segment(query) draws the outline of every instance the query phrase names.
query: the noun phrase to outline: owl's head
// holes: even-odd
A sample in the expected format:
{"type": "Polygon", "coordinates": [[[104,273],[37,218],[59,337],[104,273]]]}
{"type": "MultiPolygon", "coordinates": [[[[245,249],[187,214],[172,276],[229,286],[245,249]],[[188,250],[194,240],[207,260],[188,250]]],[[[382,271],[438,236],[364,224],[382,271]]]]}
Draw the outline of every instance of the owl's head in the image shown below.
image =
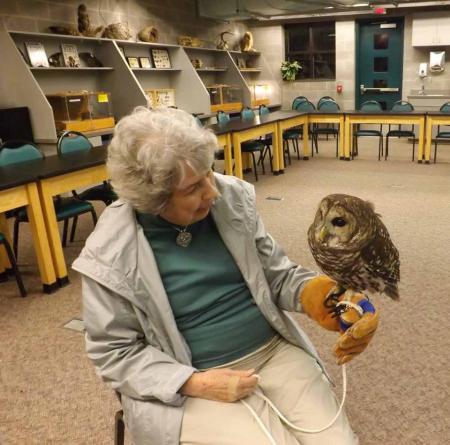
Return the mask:
{"type": "Polygon", "coordinates": [[[317,244],[332,248],[347,247],[351,245],[355,247],[367,238],[368,232],[370,229],[370,221],[374,213],[373,206],[370,202],[364,201],[359,198],[353,196],[340,194],[327,195],[323,200],[322,200],[316,213],[314,222],[311,228],[314,232],[314,237],[317,244]]]}

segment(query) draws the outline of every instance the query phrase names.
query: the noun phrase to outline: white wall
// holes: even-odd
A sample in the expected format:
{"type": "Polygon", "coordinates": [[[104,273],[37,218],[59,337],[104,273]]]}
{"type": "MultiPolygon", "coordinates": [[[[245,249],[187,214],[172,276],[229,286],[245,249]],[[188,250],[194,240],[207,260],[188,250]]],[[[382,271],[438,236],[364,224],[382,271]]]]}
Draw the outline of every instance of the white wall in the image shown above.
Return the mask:
{"type": "Polygon", "coordinates": [[[245,26],[238,22],[231,24],[221,23],[217,21],[196,17],[195,0],[84,0],[0,0],[0,17],[4,17],[6,28],[10,30],[48,32],[48,26],[53,25],[77,26],[77,8],[80,3],[86,4],[89,13],[91,25],[104,25],[121,22],[127,22],[134,37],[138,31],[146,26],[155,26],[159,32],[159,41],[165,43],[177,43],[178,35],[188,35],[198,37],[207,41],[215,42],[220,31],[229,30],[236,33],[235,37],[228,36],[227,41],[236,43],[245,31],[245,26]]]}
{"type": "Polygon", "coordinates": [[[282,25],[251,28],[254,38],[255,48],[261,51],[266,59],[270,63],[276,79],[278,79],[281,88],[282,108],[290,109],[293,100],[296,96],[303,95],[315,104],[322,96],[332,96],[343,109],[354,109],[355,68],[355,21],[345,21],[336,23],[336,80],[324,81],[317,80],[312,81],[302,80],[291,82],[282,80],[280,71],[281,63],[285,58],[284,30],[282,25]],[[343,85],[343,94],[336,94],[336,84],[343,85]]]}

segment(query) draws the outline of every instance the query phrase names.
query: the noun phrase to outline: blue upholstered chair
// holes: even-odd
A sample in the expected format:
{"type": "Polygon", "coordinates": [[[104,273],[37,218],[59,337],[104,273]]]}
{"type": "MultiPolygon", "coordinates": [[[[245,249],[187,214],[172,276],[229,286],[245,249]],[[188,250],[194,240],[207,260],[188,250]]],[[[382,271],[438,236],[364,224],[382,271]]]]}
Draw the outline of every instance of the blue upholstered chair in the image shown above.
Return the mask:
{"type": "MultiPolygon", "coordinates": [[[[397,138],[405,137],[412,138],[413,142],[412,153],[412,161],[414,161],[415,143],[415,138],[414,125],[411,126],[411,130],[402,130],[401,125],[398,125],[398,129],[394,130],[391,130],[391,125],[389,125],[388,132],[386,133],[385,156],[385,160],[387,160],[389,152],[389,137],[399,137],[397,138]]],[[[406,101],[399,100],[392,105],[391,111],[408,112],[414,111],[414,108],[412,104],[406,101]]]]}
{"type": "MultiPolygon", "coordinates": [[[[265,149],[265,144],[260,140],[251,140],[249,141],[242,142],[241,147],[241,153],[250,153],[252,157],[254,174],[255,174],[255,180],[258,181],[257,166],[257,162],[255,157],[255,153],[259,153],[260,159],[265,149]]],[[[240,114],[242,121],[253,120],[256,116],[254,112],[251,108],[247,107],[243,107],[240,114]]],[[[263,174],[265,174],[265,170],[264,163],[261,163],[263,174]]]]}
{"type": "MultiPolygon", "coordinates": [[[[74,131],[65,131],[60,136],[57,143],[57,150],[59,155],[63,156],[72,153],[79,153],[91,150],[93,147],[90,141],[81,133],[74,131]]],[[[74,192],[74,196],[82,200],[89,201],[102,201],[106,206],[117,200],[117,196],[112,189],[108,181],[104,181],[103,183],[88,189],[78,194],[74,192]]]]}
{"type": "MultiPolygon", "coordinates": [[[[436,159],[438,142],[439,139],[444,140],[449,140],[450,138],[450,131],[440,131],[440,126],[438,126],[437,133],[435,139],[434,161],[434,163],[436,163],[436,159]]],[[[450,102],[446,102],[448,103],[443,104],[440,109],[441,112],[450,114],[450,102]]]]}
{"type": "MultiPolygon", "coordinates": [[[[307,101],[298,102],[295,109],[298,111],[307,112],[313,111],[317,110],[313,103],[307,100],[307,101]]],[[[316,151],[318,154],[318,147],[316,141],[314,137],[314,132],[318,125],[314,124],[309,126],[308,131],[311,138],[312,144],[316,143],[316,151]]],[[[296,151],[297,149],[297,153],[299,153],[298,145],[297,143],[296,151]]],[[[289,147],[287,144],[288,155],[289,157],[289,147]]],[[[312,149],[312,157],[313,155],[313,147],[312,149]]]]}
{"type": "MultiPolygon", "coordinates": [[[[7,141],[0,146],[0,166],[4,167],[28,161],[43,159],[44,155],[36,145],[31,142],[25,141],[7,141]]],[[[74,198],[64,198],[57,196],[54,201],[56,217],[58,221],[64,221],[62,245],[66,247],[68,225],[69,219],[85,213],[91,213],[95,225],[97,221],[97,216],[93,207],[89,202],[84,201],[74,198]]],[[[28,216],[25,207],[21,207],[12,213],[15,217],[13,247],[15,257],[17,258],[18,250],[19,228],[21,222],[28,222],[28,216]]]]}
{"type": "MultiPolygon", "coordinates": [[[[374,136],[379,138],[378,156],[378,160],[380,160],[383,153],[383,140],[382,125],[380,125],[380,130],[370,129],[360,129],[358,124],[357,130],[353,132],[353,141],[351,153],[352,159],[358,155],[358,137],[365,137],[374,136]]],[[[370,112],[375,111],[375,112],[382,111],[382,106],[378,101],[373,100],[364,102],[361,106],[361,111],[366,111],[370,112]]]]}
{"type": "MultiPolygon", "coordinates": [[[[269,159],[271,171],[273,172],[272,155],[271,147],[273,142],[272,138],[272,134],[269,134],[262,137],[259,139],[264,143],[265,147],[258,161],[259,164],[263,164],[265,159],[267,155],[269,155],[269,159]]],[[[259,108],[259,115],[262,116],[266,116],[270,114],[270,109],[265,105],[260,105],[259,108]]]]}
{"type": "Polygon", "coordinates": [[[292,110],[295,110],[297,105],[302,102],[307,101],[309,100],[304,96],[297,96],[293,101],[291,107],[292,110]]]}
{"type": "Polygon", "coordinates": [[[24,297],[27,295],[20,273],[18,269],[16,261],[15,256],[8,241],[4,235],[4,234],[0,232],[0,245],[3,245],[5,249],[9,259],[10,264],[18,285],[21,296],[24,297]]]}
{"type": "MultiPolygon", "coordinates": [[[[328,136],[331,135],[336,139],[336,157],[338,157],[338,149],[339,133],[340,129],[336,128],[332,125],[326,124],[326,126],[320,126],[316,125],[311,128],[312,146],[311,155],[314,156],[313,143],[315,144],[316,148],[316,152],[318,152],[318,139],[319,135],[326,135],[328,141],[328,136]]],[[[318,110],[326,112],[327,111],[339,111],[340,109],[339,105],[332,99],[326,99],[322,98],[318,103],[318,110]]]]}

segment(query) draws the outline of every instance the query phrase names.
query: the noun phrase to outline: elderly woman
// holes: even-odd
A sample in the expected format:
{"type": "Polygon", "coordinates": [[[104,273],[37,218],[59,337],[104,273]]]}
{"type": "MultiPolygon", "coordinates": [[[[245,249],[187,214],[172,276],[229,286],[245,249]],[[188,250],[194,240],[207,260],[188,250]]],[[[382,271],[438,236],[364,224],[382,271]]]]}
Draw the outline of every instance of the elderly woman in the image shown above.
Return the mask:
{"type": "MultiPolygon", "coordinates": [[[[326,328],[338,330],[338,324],[322,303],[334,286],[332,280],[292,263],[265,229],[255,209],[255,194],[252,185],[238,179],[213,173],[211,168],[218,141],[211,132],[200,127],[189,113],[173,109],[150,110],[139,108],[119,122],[108,150],[108,167],[114,189],[120,199],[106,209],[73,267],[82,274],[87,353],[104,381],[120,394],[127,426],[136,444],[163,445],[191,444],[232,445],[356,444],[357,440],[343,411],[330,428],[317,434],[303,433],[285,426],[260,395],[268,396],[290,421],[302,428],[319,429],[329,423],[338,411],[338,405],[313,346],[288,312],[305,312],[326,328]]],[[[335,349],[339,363],[343,363],[364,349],[377,326],[374,316],[357,335],[342,334],[335,349]]]]}

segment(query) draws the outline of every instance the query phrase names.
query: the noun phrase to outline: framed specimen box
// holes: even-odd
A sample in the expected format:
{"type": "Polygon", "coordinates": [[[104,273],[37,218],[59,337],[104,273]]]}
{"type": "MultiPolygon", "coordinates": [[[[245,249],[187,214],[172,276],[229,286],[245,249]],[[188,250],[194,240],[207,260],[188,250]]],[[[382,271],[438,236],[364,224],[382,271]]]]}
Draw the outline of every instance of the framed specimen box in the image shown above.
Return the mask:
{"type": "Polygon", "coordinates": [[[149,57],[139,57],[139,61],[141,68],[145,68],[149,69],[153,67],[152,66],[149,57]]]}
{"type": "Polygon", "coordinates": [[[139,59],[136,57],[126,57],[127,60],[130,67],[133,68],[138,68],[140,67],[139,63],[139,59]]]}
{"type": "Polygon", "coordinates": [[[168,51],[165,49],[152,49],[151,52],[155,68],[171,68],[171,64],[168,51]]]}
{"type": "Polygon", "coordinates": [[[76,45],[72,44],[67,44],[62,43],[61,48],[65,67],[80,67],[80,61],[77,48],[76,45]]]}
{"type": "Polygon", "coordinates": [[[149,100],[149,105],[153,108],[160,106],[170,106],[175,107],[175,89],[150,89],[145,91],[149,100]]]}
{"type": "Polygon", "coordinates": [[[49,67],[49,63],[47,57],[43,44],[39,42],[25,42],[25,45],[31,67],[49,67]]]}

